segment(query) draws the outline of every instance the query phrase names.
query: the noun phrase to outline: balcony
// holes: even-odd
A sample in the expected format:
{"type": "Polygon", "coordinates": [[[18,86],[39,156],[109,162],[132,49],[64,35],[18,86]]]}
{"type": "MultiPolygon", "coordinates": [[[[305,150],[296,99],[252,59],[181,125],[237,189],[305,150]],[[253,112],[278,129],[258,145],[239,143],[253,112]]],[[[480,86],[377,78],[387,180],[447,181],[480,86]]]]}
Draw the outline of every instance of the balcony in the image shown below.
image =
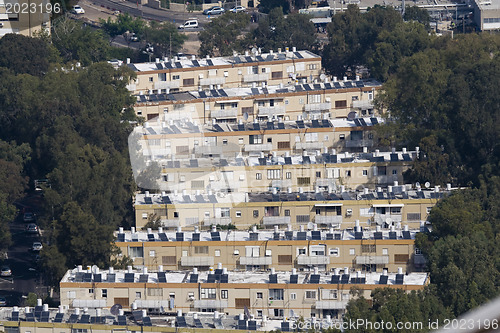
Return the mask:
{"type": "Polygon", "coordinates": [[[374,217],[374,222],[375,222],[380,225],[387,222],[390,223],[397,222],[395,223],[402,222],[402,215],[381,214],[375,214],[374,217]]]}
{"type": "Polygon", "coordinates": [[[299,255],[297,258],[297,264],[300,265],[325,265],[330,264],[330,258],[327,256],[311,256],[299,255]]]}
{"type": "Polygon", "coordinates": [[[163,227],[177,227],[181,225],[179,219],[161,219],[161,223],[163,227]]]}
{"type": "Polygon", "coordinates": [[[271,143],[267,144],[245,144],[244,149],[247,152],[258,152],[271,151],[272,149],[272,145],[271,143]]]}
{"type": "Polygon", "coordinates": [[[324,143],[322,142],[299,142],[295,144],[295,149],[311,149],[320,150],[324,148],[324,143]]]}
{"type": "Polygon", "coordinates": [[[421,265],[425,265],[427,262],[426,258],[421,254],[415,254],[413,260],[415,265],[417,266],[421,265]]]}
{"type": "Polygon", "coordinates": [[[249,74],[243,76],[243,82],[254,82],[267,81],[269,76],[267,75],[269,74],[249,74]]]}
{"type": "Polygon", "coordinates": [[[327,102],[329,103],[322,103],[306,104],[304,108],[304,111],[308,112],[315,111],[326,111],[331,109],[331,103],[327,102]]]}
{"type": "Polygon", "coordinates": [[[278,188],[285,189],[289,187],[292,187],[292,181],[290,180],[272,180],[271,185],[274,188],[278,188]]]}
{"type": "Polygon", "coordinates": [[[217,85],[221,85],[225,84],[225,78],[223,77],[212,77],[214,78],[210,78],[200,79],[200,85],[203,86],[217,85]]]}
{"type": "Polygon", "coordinates": [[[322,309],[329,310],[327,309],[336,310],[341,310],[346,308],[348,301],[316,301],[316,309],[322,309]]]}
{"type": "Polygon", "coordinates": [[[214,264],[214,257],[210,257],[208,256],[204,257],[188,256],[185,256],[181,257],[181,266],[189,267],[206,266],[213,266],[214,264]]]}
{"type": "Polygon", "coordinates": [[[223,217],[219,218],[209,218],[204,220],[203,223],[205,226],[218,225],[228,225],[232,223],[232,219],[229,217],[223,217]]]}
{"type": "Polygon", "coordinates": [[[211,111],[211,118],[219,119],[220,118],[236,118],[237,116],[238,110],[237,108],[233,108],[231,109],[215,110],[211,111]]]}
{"type": "Polygon", "coordinates": [[[353,101],[352,107],[354,108],[363,109],[373,109],[374,105],[373,104],[373,100],[359,100],[357,101],[353,101]]]}
{"type": "Polygon", "coordinates": [[[194,308],[201,309],[223,309],[229,306],[227,300],[195,300],[194,303],[194,308]]]}
{"type": "Polygon", "coordinates": [[[138,308],[152,308],[159,309],[163,307],[163,308],[168,309],[170,305],[170,300],[142,300],[138,299],[134,301],[136,304],[138,308]]]}
{"type": "Polygon", "coordinates": [[[228,181],[224,181],[220,180],[222,181],[214,181],[209,183],[209,189],[213,190],[214,191],[220,191],[229,189],[233,192],[237,191],[239,187],[239,183],[238,182],[228,181]]]}
{"type": "Polygon", "coordinates": [[[342,215],[332,215],[330,216],[316,215],[315,219],[315,223],[320,224],[327,224],[336,227],[340,227],[341,222],[342,224],[343,219],[342,215]]]}
{"type": "Polygon", "coordinates": [[[163,81],[155,82],[154,85],[154,89],[175,89],[180,87],[180,80],[176,80],[172,81],[163,81]]]}
{"type": "Polygon", "coordinates": [[[187,217],[189,218],[185,218],[185,226],[187,226],[198,225],[199,223],[199,218],[197,217],[187,217]]]}
{"type": "Polygon", "coordinates": [[[240,257],[240,265],[271,265],[272,263],[272,257],[240,257]]]}
{"type": "Polygon", "coordinates": [[[361,255],[356,257],[356,263],[357,265],[370,264],[389,264],[389,256],[365,256],[361,255]]]}
{"type": "Polygon", "coordinates": [[[72,303],[74,308],[104,308],[108,305],[106,305],[106,300],[88,299],[73,299],[72,303]]]}
{"type": "Polygon", "coordinates": [[[368,147],[372,147],[373,145],[373,140],[346,140],[345,142],[345,146],[348,148],[355,148],[368,147]]]}
{"type": "Polygon", "coordinates": [[[319,178],[317,179],[316,180],[315,185],[321,187],[332,187],[335,185],[335,181],[333,179],[319,178]]]}
{"type": "Polygon", "coordinates": [[[194,147],[194,153],[197,155],[221,155],[223,151],[223,147],[219,146],[198,146],[194,147]]]}
{"type": "Polygon", "coordinates": [[[290,216],[267,216],[263,217],[263,224],[266,225],[285,225],[290,224],[291,219],[290,216]]]}
{"type": "Polygon", "coordinates": [[[284,106],[275,106],[271,107],[258,107],[258,115],[259,117],[266,116],[270,118],[272,118],[272,116],[283,115],[284,115],[286,111],[284,106]]]}

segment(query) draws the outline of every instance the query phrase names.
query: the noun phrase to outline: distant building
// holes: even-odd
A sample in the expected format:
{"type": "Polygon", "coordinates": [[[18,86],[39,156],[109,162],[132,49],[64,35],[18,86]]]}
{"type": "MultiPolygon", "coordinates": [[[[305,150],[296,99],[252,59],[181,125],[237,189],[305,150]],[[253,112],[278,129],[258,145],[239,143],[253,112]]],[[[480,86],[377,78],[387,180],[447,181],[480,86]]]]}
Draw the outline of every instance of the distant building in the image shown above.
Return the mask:
{"type": "Polygon", "coordinates": [[[6,0],[0,0],[0,37],[10,33],[21,34],[25,36],[32,37],[41,30],[44,30],[50,34],[50,17],[55,8],[49,0],[33,0],[29,2],[25,1],[22,2],[6,0]]]}
{"type": "Polygon", "coordinates": [[[481,31],[494,30],[500,29],[500,0],[473,0],[474,16],[474,21],[478,27],[481,31]]]}

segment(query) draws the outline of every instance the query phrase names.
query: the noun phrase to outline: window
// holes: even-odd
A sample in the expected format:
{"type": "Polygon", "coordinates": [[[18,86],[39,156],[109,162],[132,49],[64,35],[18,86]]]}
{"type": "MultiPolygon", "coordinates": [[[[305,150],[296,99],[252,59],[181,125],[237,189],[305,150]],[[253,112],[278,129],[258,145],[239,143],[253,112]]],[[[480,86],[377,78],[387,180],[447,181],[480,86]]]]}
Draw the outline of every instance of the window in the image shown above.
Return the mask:
{"type": "Polygon", "coordinates": [[[260,173],[256,173],[256,180],[261,180],[262,178],[262,174],[260,173]]]}
{"type": "Polygon", "coordinates": [[[222,218],[226,217],[230,217],[230,208],[226,207],[222,207],[224,208],[221,208],[221,216],[222,218]]]}
{"type": "Polygon", "coordinates": [[[107,298],[107,289],[102,289],[101,292],[101,297],[103,298],[107,298]]]}
{"type": "Polygon", "coordinates": [[[257,292],[256,295],[257,300],[258,299],[262,299],[263,297],[263,293],[261,292],[257,292]]]}
{"type": "Polygon", "coordinates": [[[359,97],[357,96],[352,96],[352,101],[357,101],[359,97]]]}
{"type": "Polygon", "coordinates": [[[284,216],[290,216],[290,209],[285,209],[284,212],[284,216]]]}
{"type": "Polygon", "coordinates": [[[156,251],[154,250],[150,250],[149,253],[149,257],[156,257],[156,251]]]}
{"type": "Polygon", "coordinates": [[[299,223],[309,223],[310,221],[310,216],[308,215],[297,215],[296,218],[296,222],[299,223]]]}
{"type": "Polygon", "coordinates": [[[394,262],[397,263],[402,263],[406,264],[409,260],[409,255],[407,254],[395,254],[394,257],[394,262]]]}
{"type": "Polygon", "coordinates": [[[67,293],[67,297],[68,299],[72,299],[76,298],[76,291],[68,291],[67,293]]]}
{"type": "Polygon", "coordinates": [[[148,219],[148,214],[146,213],[142,213],[142,219],[148,219]]]}
{"type": "Polygon", "coordinates": [[[298,255],[305,255],[306,253],[306,249],[298,249],[298,255]]]}
{"type": "Polygon", "coordinates": [[[183,86],[193,86],[194,84],[194,78],[190,78],[186,79],[183,79],[183,86]]]}
{"type": "Polygon", "coordinates": [[[244,139],[243,138],[239,138],[238,141],[239,144],[244,144],[244,139]]]}
{"type": "Polygon", "coordinates": [[[265,105],[265,101],[257,101],[258,108],[259,107],[264,107],[265,105]]]}
{"type": "Polygon", "coordinates": [[[137,299],[141,299],[141,292],[136,292],[135,295],[136,300],[137,299]]]}
{"type": "Polygon", "coordinates": [[[281,170],[279,169],[268,169],[267,172],[267,179],[281,179],[281,170]]]}
{"type": "Polygon", "coordinates": [[[259,211],[257,210],[253,210],[253,216],[254,218],[258,218],[259,216],[259,211]]]}
{"type": "Polygon", "coordinates": [[[150,296],[163,296],[163,289],[161,288],[148,288],[147,291],[147,295],[150,296]]]}
{"type": "Polygon", "coordinates": [[[376,253],[376,245],[374,244],[363,244],[361,249],[362,253],[376,253]]]}
{"type": "Polygon", "coordinates": [[[228,290],[221,290],[221,299],[228,299],[228,290]]]}
{"type": "Polygon", "coordinates": [[[299,186],[304,185],[310,185],[310,177],[298,177],[297,179],[297,183],[299,186]]]}
{"type": "Polygon", "coordinates": [[[419,213],[407,213],[407,220],[410,221],[420,221],[421,219],[421,214],[419,213]]]}
{"type": "Polygon", "coordinates": [[[319,171],[316,172],[316,177],[319,178],[321,177],[321,172],[319,171]]]}
{"type": "Polygon", "coordinates": [[[316,292],[315,290],[313,291],[306,291],[305,296],[306,299],[316,299],[316,292]]]}
{"type": "Polygon", "coordinates": [[[153,77],[149,77],[149,82],[153,82],[153,77]]]}
{"type": "Polygon", "coordinates": [[[216,257],[220,257],[221,255],[221,251],[218,249],[217,248],[214,252],[214,256],[216,257]]]}
{"type": "Polygon", "coordinates": [[[227,145],[228,144],[228,140],[227,139],[223,139],[222,142],[223,145],[227,145]]]}
{"type": "Polygon", "coordinates": [[[321,95],[317,94],[318,95],[310,95],[309,98],[309,103],[313,104],[318,103],[322,102],[321,101],[321,95]]]}
{"type": "Polygon", "coordinates": [[[427,207],[426,210],[427,214],[430,214],[431,212],[432,207],[427,207]]]}
{"type": "Polygon", "coordinates": [[[272,79],[282,79],[283,77],[283,72],[279,71],[280,72],[272,72],[272,79]]]}
{"type": "Polygon", "coordinates": [[[165,81],[167,80],[166,73],[159,73],[158,76],[158,80],[161,81],[165,81]]]}
{"type": "Polygon", "coordinates": [[[286,172],[286,179],[291,179],[292,177],[292,173],[290,172],[286,172]]]}
{"type": "Polygon", "coordinates": [[[194,249],[195,254],[208,254],[208,246],[195,246],[194,249]]]}
{"type": "Polygon", "coordinates": [[[267,143],[272,143],[272,138],[270,137],[268,138],[267,139],[267,143]]]}
{"type": "Polygon", "coordinates": [[[397,215],[401,215],[401,207],[391,207],[390,210],[390,214],[397,215]]]}
{"type": "Polygon", "coordinates": [[[332,256],[339,256],[339,248],[330,248],[329,251],[329,255],[332,256]]]}
{"type": "Polygon", "coordinates": [[[256,313],[257,313],[257,317],[260,318],[262,317],[263,313],[263,311],[261,310],[257,310],[256,313]]]}
{"type": "Polygon", "coordinates": [[[233,108],[233,109],[238,107],[238,105],[235,101],[234,103],[231,103],[231,108],[233,108]]]}
{"type": "Polygon", "coordinates": [[[238,219],[239,218],[242,216],[242,212],[240,211],[236,211],[235,215],[238,219]]]}
{"type": "Polygon", "coordinates": [[[162,264],[165,265],[176,265],[177,263],[177,261],[176,256],[162,256],[162,264]]]}
{"type": "Polygon", "coordinates": [[[388,248],[383,248],[382,251],[383,256],[384,255],[388,255],[388,248]]]}
{"type": "Polygon", "coordinates": [[[179,80],[180,79],[180,75],[173,75],[172,78],[174,80],[179,80]]]}
{"type": "Polygon", "coordinates": [[[397,175],[397,170],[395,169],[392,170],[392,175],[397,175]]]}
{"type": "Polygon", "coordinates": [[[382,176],[382,175],[386,175],[387,170],[385,169],[387,169],[386,166],[378,166],[377,169],[377,175],[382,176]]]}
{"type": "Polygon", "coordinates": [[[144,256],[143,248],[141,247],[130,247],[129,250],[129,256],[132,258],[143,258],[144,256]]]}
{"type": "Polygon", "coordinates": [[[354,248],[350,248],[349,253],[351,255],[355,255],[355,249],[354,248]]]}
{"type": "Polygon", "coordinates": [[[262,135],[250,135],[249,138],[249,144],[262,144],[262,135]]]}
{"type": "Polygon", "coordinates": [[[292,264],[292,255],[278,255],[278,264],[292,264]]]}
{"type": "Polygon", "coordinates": [[[174,218],[179,218],[179,212],[174,212],[173,214],[174,218]]]}
{"type": "Polygon", "coordinates": [[[93,294],[94,293],[94,289],[92,288],[90,289],[89,290],[89,294],[93,294]]]}
{"type": "Polygon", "coordinates": [[[345,175],[346,173],[346,177],[351,177],[351,170],[346,170],[345,175]]]}
{"type": "Polygon", "coordinates": [[[220,105],[220,109],[223,110],[225,109],[225,104],[223,103],[221,104],[220,105]]]}
{"type": "Polygon", "coordinates": [[[297,296],[297,294],[295,293],[291,293],[290,296],[291,301],[292,300],[296,300],[297,296]]]}
{"type": "Polygon", "coordinates": [[[339,136],[339,140],[345,140],[345,134],[340,134],[339,136]]]}
{"type": "Polygon", "coordinates": [[[264,213],[265,211],[265,216],[279,216],[279,207],[277,206],[267,206],[269,207],[265,207],[264,213]]]}
{"type": "Polygon", "coordinates": [[[346,108],[347,106],[347,101],[345,100],[341,100],[339,101],[335,101],[335,108],[346,108]]]}
{"type": "Polygon", "coordinates": [[[363,176],[367,176],[368,174],[368,170],[362,170],[362,174],[363,176]]]}
{"type": "Polygon", "coordinates": [[[282,309],[274,309],[274,316],[277,317],[283,317],[284,315],[284,310],[282,309]]]}
{"type": "Polygon", "coordinates": [[[321,213],[321,209],[316,209],[315,211],[316,215],[320,215],[321,213]]]}
{"type": "Polygon", "coordinates": [[[216,299],[216,289],[214,288],[202,288],[200,291],[200,299],[216,299]]]}
{"type": "Polygon", "coordinates": [[[251,107],[242,107],[242,114],[245,114],[246,113],[250,115],[251,114],[253,114],[254,110],[253,106],[251,107]]]}
{"type": "Polygon", "coordinates": [[[418,255],[422,254],[421,250],[419,248],[415,247],[415,254],[418,255]]]}
{"type": "Polygon", "coordinates": [[[182,250],[182,256],[184,257],[188,256],[188,250],[182,250]]]}
{"type": "Polygon", "coordinates": [[[203,188],[205,187],[204,182],[204,180],[195,180],[191,181],[191,187],[194,188],[203,188]]]}
{"type": "Polygon", "coordinates": [[[284,298],[284,294],[283,289],[269,289],[269,299],[272,300],[283,300],[284,298]]]}

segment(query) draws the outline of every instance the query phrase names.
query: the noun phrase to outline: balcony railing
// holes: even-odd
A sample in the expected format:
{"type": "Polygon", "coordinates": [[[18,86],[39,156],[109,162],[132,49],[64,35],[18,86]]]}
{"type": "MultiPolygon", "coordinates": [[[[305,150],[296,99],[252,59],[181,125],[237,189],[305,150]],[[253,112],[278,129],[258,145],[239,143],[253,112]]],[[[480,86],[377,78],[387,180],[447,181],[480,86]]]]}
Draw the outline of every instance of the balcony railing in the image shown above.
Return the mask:
{"type": "Polygon", "coordinates": [[[285,188],[292,187],[292,181],[290,180],[272,180],[271,185],[274,188],[285,188]]]}
{"type": "Polygon", "coordinates": [[[291,216],[266,216],[264,217],[263,218],[263,224],[266,225],[278,225],[289,224],[291,220],[290,217],[291,216]]]}
{"type": "Polygon", "coordinates": [[[297,264],[300,265],[325,265],[330,264],[330,258],[327,256],[311,256],[299,255],[297,258],[297,264]]]}
{"type": "Polygon", "coordinates": [[[322,103],[306,104],[304,108],[304,109],[306,112],[315,111],[321,111],[330,110],[331,108],[331,103],[327,103],[322,103]]]}
{"type": "Polygon", "coordinates": [[[271,117],[274,115],[281,115],[285,114],[285,107],[283,106],[275,106],[271,107],[258,107],[258,116],[266,116],[271,117]]]}
{"type": "Polygon", "coordinates": [[[231,108],[233,109],[215,110],[211,111],[211,117],[214,118],[236,118],[238,113],[238,109],[236,108],[231,108]]]}
{"type": "Polygon", "coordinates": [[[159,81],[154,83],[154,89],[172,89],[179,88],[180,86],[180,80],[175,80],[171,81],[159,81]]]}
{"type": "Polygon", "coordinates": [[[389,264],[389,256],[365,256],[361,255],[356,257],[356,263],[357,265],[370,264],[389,264]]]}
{"type": "Polygon", "coordinates": [[[272,149],[272,145],[271,143],[267,144],[267,143],[265,144],[247,144],[244,146],[244,150],[247,152],[252,152],[271,151],[272,149]]]}
{"type": "Polygon", "coordinates": [[[373,109],[374,105],[373,104],[373,100],[359,100],[357,101],[353,101],[352,107],[354,108],[365,109],[373,109]]]}
{"type": "Polygon", "coordinates": [[[209,218],[204,220],[203,223],[205,226],[218,225],[228,225],[232,223],[232,219],[229,217],[223,217],[219,218],[209,218]]]}
{"type": "Polygon", "coordinates": [[[214,262],[214,257],[210,257],[208,256],[204,257],[190,256],[184,256],[182,257],[181,258],[181,266],[187,266],[191,267],[196,266],[213,266],[214,262]]]}
{"type": "Polygon", "coordinates": [[[243,81],[246,82],[254,82],[267,81],[269,76],[267,75],[269,74],[249,74],[243,76],[243,81]]]}
{"type": "Polygon", "coordinates": [[[225,83],[225,78],[223,77],[212,77],[214,78],[210,78],[200,79],[200,85],[202,86],[217,85],[221,85],[225,83]]]}
{"type": "Polygon", "coordinates": [[[240,257],[240,265],[271,265],[272,263],[272,257],[240,257]]]}
{"type": "Polygon", "coordinates": [[[324,143],[322,142],[297,142],[295,146],[295,149],[323,149],[324,147],[324,143]]]}
{"type": "Polygon", "coordinates": [[[318,186],[324,187],[327,186],[331,186],[331,187],[335,185],[335,181],[332,179],[319,178],[317,179],[316,180],[315,185],[318,186]]]}
{"type": "Polygon", "coordinates": [[[342,224],[343,219],[342,215],[334,215],[330,216],[316,215],[315,218],[315,222],[318,224],[328,224],[334,226],[340,227],[341,222],[342,224]]]}
{"type": "Polygon", "coordinates": [[[402,215],[381,214],[375,214],[374,217],[374,221],[378,224],[382,224],[386,222],[391,222],[389,223],[396,222],[402,222],[402,215]]]}
{"type": "Polygon", "coordinates": [[[364,147],[372,147],[373,145],[373,140],[345,140],[345,145],[347,148],[364,147]]]}
{"type": "Polygon", "coordinates": [[[316,309],[334,310],[338,310],[345,309],[347,305],[348,301],[328,301],[322,300],[324,301],[316,301],[316,309]]]}
{"type": "Polygon", "coordinates": [[[194,308],[201,309],[223,309],[229,306],[227,300],[195,300],[194,303],[194,308]]]}
{"type": "Polygon", "coordinates": [[[162,226],[165,227],[177,227],[181,225],[179,219],[162,219],[161,222],[162,226]]]}
{"type": "Polygon", "coordinates": [[[224,149],[220,146],[197,146],[195,147],[194,148],[194,153],[198,155],[218,155],[222,154],[223,150],[224,149]]]}

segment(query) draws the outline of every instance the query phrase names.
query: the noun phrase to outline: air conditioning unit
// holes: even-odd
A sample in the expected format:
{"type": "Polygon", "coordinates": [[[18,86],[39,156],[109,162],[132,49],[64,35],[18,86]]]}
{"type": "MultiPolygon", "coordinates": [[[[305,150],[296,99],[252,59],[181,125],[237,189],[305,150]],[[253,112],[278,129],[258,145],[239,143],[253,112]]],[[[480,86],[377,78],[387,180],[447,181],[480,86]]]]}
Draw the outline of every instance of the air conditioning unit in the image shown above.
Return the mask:
{"type": "Polygon", "coordinates": [[[195,300],[194,296],[189,296],[188,299],[190,301],[194,301],[195,300]]]}
{"type": "Polygon", "coordinates": [[[353,212],[352,209],[347,209],[346,212],[346,216],[352,216],[353,212]]]}

